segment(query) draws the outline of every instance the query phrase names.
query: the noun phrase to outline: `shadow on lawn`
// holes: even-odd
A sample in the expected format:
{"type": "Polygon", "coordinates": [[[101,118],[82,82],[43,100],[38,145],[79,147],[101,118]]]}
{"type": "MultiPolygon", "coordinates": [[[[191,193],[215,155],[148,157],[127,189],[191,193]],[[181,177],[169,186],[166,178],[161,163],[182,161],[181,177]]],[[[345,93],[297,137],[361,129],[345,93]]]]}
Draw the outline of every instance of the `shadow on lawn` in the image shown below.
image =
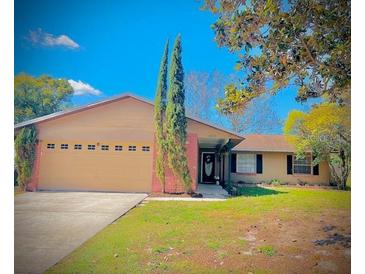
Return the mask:
{"type": "Polygon", "coordinates": [[[336,233],[338,232],[330,233],[336,229],[336,227],[334,226],[325,226],[322,230],[328,234],[327,238],[314,241],[314,243],[316,246],[320,246],[336,244],[337,243],[341,245],[346,248],[350,248],[351,246],[351,235],[345,235],[336,233]]]}
{"type": "Polygon", "coordinates": [[[249,197],[254,196],[252,197],[269,195],[288,194],[284,191],[279,191],[277,190],[260,187],[254,186],[256,187],[241,187],[237,188],[236,193],[233,193],[235,197],[236,196],[244,196],[249,197]]]}

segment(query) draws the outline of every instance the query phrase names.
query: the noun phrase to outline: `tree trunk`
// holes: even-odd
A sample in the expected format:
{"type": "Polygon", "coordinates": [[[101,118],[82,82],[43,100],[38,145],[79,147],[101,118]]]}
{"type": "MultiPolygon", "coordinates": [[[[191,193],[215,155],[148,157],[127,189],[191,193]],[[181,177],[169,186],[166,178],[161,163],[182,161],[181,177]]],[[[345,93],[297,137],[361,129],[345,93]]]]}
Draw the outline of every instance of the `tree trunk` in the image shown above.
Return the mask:
{"type": "Polygon", "coordinates": [[[337,185],[337,188],[341,190],[346,190],[346,185],[349,174],[350,168],[350,161],[346,158],[348,157],[344,151],[345,150],[340,150],[339,155],[340,160],[340,164],[334,164],[329,161],[329,165],[330,167],[331,173],[337,185]]]}
{"type": "Polygon", "coordinates": [[[340,186],[342,190],[346,190],[346,184],[349,173],[349,164],[347,161],[346,155],[344,150],[342,149],[340,150],[341,168],[341,175],[340,173],[341,180],[341,184],[340,186]]]}

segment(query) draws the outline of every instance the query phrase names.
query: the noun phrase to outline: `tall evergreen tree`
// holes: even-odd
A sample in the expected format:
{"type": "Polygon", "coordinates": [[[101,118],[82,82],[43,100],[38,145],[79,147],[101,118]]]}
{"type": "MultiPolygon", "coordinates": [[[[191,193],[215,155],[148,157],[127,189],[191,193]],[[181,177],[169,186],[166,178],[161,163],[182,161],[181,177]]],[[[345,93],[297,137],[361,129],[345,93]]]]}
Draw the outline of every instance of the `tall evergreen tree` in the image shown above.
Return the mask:
{"type": "Polygon", "coordinates": [[[181,54],[182,50],[181,43],[181,38],[179,34],[175,41],[172,54],[169,72],[169,84],[167,96],[166,119],[166,139],[168,151],[168,163],[175,175],[181,179],[187,192],[191,192],[192,180],[189,172],[185,145],[187,137],[187,130],[186,132],[187,125],[184,102],[185,98],[184,81],[184,75],[182,63],[182,58],[181,54]]]}
{"type": "Polygon", "coordinates": [[[161,61],[159,75],[158,79],[155,99],[154,120],[155,121],[156,143],[157,154],[156,161],[156,168],[157,176],[162,184],[163,192],[165,192],[165,162],[167,150],[166,151],[165,132],[164,121],[166,106],[167,80],[168,51],[169,44],[167,40],[165,47],[163,55],[161,61]]]}

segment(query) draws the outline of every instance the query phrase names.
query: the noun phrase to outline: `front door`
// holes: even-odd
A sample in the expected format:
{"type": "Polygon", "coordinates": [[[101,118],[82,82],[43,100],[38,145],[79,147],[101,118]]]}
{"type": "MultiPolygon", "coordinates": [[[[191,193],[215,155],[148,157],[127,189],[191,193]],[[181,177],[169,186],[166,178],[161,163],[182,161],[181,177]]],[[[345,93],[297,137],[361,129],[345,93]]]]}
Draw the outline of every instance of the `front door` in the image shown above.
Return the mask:
{"type": "Polygon", "coordinates": [[[202,182],[215,182],[215,154],[213,153],[202,153],[202,169],[201,167],[202,173],[202,182]]]}

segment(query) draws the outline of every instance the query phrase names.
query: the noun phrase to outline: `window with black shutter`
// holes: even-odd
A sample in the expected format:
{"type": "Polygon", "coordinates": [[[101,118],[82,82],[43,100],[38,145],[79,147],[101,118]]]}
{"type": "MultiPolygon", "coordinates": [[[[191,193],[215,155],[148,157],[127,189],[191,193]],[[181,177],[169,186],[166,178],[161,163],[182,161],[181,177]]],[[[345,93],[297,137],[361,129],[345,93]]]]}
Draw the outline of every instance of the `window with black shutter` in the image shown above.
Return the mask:
{"type": "Polygon", "coordinates": [[[262,174],[263,172],[263,155],[261,154],[257,154],[256,157],[256,173],[258,174],[262,174]]]}
{"type": "Polygon", "coordinates": [[[293,174],[293,169],[292,171],[293,165],[293,155],[287,155],[287,174],[293,174]]]}
{"type": "Polygon", "coordinates": [[[312,174],[312,158],[310,154],[307,154],[301,157],[293,156],[293,174],[312,174]]]}
{"type": "Polygon", "coordinates": [[[234,153],[232,153],[231,156],[231,171],[232,173],[236,173],[236,163],[237,155],[234,153]]]}
{"type": "MultiPolygon", "coordinates": [[[[319,175],[319,164],[315,165],[313,167],[313,175],[319,175]]],[[[314,162],[315,158],[313,155],[313,160],[314,162]]]]}

